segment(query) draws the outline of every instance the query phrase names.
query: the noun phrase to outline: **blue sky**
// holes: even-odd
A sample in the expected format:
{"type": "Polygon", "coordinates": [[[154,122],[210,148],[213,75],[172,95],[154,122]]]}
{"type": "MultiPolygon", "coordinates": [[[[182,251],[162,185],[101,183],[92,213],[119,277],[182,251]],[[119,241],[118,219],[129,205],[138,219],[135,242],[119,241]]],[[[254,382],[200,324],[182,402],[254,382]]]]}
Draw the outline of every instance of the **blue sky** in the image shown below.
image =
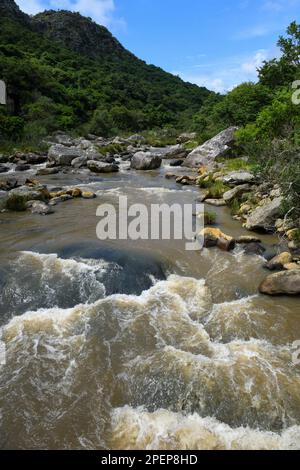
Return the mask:
{"type": "Polygon", "coordinates": [[[220,92],[226,91],[244,81],[257,79],[256,68],[265,60],[278,55],[276,44],[278,36],[283,33],[292,20],[300,21],[300,0],[122,0],[16,0],[22,10],[30,14],[34,14],[45,9],[67,9],[80,12],[84,15],[92,17],[95,21],[108,27],[124,46],[141,58],[181,77],[186,80],[220,92]]]}

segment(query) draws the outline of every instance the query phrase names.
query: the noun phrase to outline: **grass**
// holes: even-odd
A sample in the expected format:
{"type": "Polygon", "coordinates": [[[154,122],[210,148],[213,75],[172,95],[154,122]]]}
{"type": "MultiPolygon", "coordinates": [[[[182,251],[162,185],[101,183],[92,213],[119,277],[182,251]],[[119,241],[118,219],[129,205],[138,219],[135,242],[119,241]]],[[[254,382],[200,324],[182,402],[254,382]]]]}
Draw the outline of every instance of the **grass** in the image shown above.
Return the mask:
{"type": "Polygon", "coordinates": [[[101,147],[98,147],[98,149],[99,153],[105,156],[108,153],[116,154],[122,152],[126,149],[128,145],[126,144],[112,144],[114,143],[101,147]]]}
{"type": "Polygon", "coordinates": [[[195,148],[199,146],[199,142],[194,140],[195,141],[190,141],[183,144],[185,150],[190,151],[194,150],[195,148]]]}
{"type": "Polygon", "coordinates": [[[253,171],[255,166],[248,161],[242,158],[219,158],[221,159],[217,159],[218,163],[222,164],[225,172],[242,171],[240,170],[247,171],[253,171]]]}
{"type": "Polygon", "coordinates": [[[234,198],[230,205],[231,215],[238,215],[240,208],[240,203],[239,199],[235,198],[235,200],[234,198]]]}
{"type": "Polygon", "coordinates": [[[208,189],[209,191],[209,197],[212,198],[217,199],[222,198],[223,194],[229,190],[230,188],[221,181],[213,181],[212,176],[209,176],[209,177],[206,181],[202,180],[199,184],[201,188],[208,189]]]}
{"type": "Polygon", "coordinates": [[[214,225],[216,222],[217,218],[217,214],[214,212],[209,211],[205,211],[204,214],[204,224],[207,225],[214,225]]]}

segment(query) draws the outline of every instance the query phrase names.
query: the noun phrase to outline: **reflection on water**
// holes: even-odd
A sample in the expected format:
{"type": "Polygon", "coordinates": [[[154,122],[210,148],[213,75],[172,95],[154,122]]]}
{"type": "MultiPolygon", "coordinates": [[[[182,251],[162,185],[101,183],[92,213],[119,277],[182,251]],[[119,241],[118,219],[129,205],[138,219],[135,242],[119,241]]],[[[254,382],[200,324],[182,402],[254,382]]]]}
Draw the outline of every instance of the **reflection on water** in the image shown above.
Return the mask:
{"type": "MultiPolygon", "coordinates": [[[[1,448],[168,449],[300,449],[300,368],[292,363],[292,342],[300,338],[299,299],[267,298],[257,294],[257,285],[265,274],[260,257],[244,255],[240,250],[230,253],[212,250],[195,253],[184,252],[182,242],[99,242],[95,239],[96,207],[99,202],[113,202],[120,192],[136,202],[192,202],[198,194],[192,188],[182,191],[172,182],[160,179],[156,172],[140,175],[125,171],[112,182],[107,178],[91,182],[99,197],[90,201],[72,201],[56,207],[56,213],[46,218],[24,214],[1,214],[0,290],[1,338],[6,344],[6,364],[0,367],[0,444],[1,448]],[[155,184],[165,187],[156,190],[155,184]]],[[[226,232],[236,236],[243,230],[229,216],[226,209],[217,208],[218,220],[226,232]]],[[[264,237],[265,243],[274,244],[272,237],[264,237]]]]}

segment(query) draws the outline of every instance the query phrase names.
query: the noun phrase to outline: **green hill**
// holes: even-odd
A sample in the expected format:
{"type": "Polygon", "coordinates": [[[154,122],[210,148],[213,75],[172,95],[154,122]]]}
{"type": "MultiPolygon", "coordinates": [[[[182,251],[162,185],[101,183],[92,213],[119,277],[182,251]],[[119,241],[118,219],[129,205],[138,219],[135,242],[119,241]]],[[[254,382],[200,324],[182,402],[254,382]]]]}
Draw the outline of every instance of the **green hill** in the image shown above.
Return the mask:
{"type": "Polygon", "coordinates": [[[8,110],[1,109],[0,120],[0,131],[3,139],[32,138],[40,137],[58,129],[69,130],[73,129],[105,135],[121,132],[132,132],[164,126],[169,126],[181,129],[188,127],[193,115],[200,110],[205,100],[213,94],[206,89],[187,83],[155,66],[148,65],[125,49],[111,34],[107,29],[78,14],[65,11],[48,11],[31,17],[21,12],[13,0],[0,0],[0,77],[7,82],[9,101],[8,110]]]}

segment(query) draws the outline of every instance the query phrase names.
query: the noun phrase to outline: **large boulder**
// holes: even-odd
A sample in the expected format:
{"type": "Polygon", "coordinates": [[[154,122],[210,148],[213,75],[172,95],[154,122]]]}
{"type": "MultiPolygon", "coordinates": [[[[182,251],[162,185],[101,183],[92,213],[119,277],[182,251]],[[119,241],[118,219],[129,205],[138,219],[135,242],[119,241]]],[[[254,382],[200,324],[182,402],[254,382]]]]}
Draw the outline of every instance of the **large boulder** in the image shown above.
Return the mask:
{"type": "Polygon", "coordinates": [[[237,172],[232,172],[222,177],[222,181],[226,184],[233,185],[241,185],[245,184],[254,183],[255,181],[255,177],[252,173],[245,171],[235,171],[237,172]]]}
{"type": "Polygon", "coordinates": [[[87,166],[90,170],[91,171],[97,173],[110,173],[117,172],[119,171],[119,167],[116,165],[93,160],[91,160],[87,162],[87,166]]]}
{"type": "Polygon", "coordinates": [[[288,271],[282,271],[278,273],[267,276],[261,284],[259,288],[260,292],[263,294],[274,296],[277,295],[300,295],[300,270],[292,270],[288,271]]]}
{"type": "Polygon", "coordinates": [[[50,147],[48,154],[48,158],[51,163],[56,166],[70,166],[74,159],[83,155],[83,151],[76,147],[67,147],[63,145],[59,144],[55,144],[50,147]]]}
{"type": "Polygon", "coordinates": [[[150,152],[144,152],[140,151],[142,152],[138,152],[132,157],[131,162],[131,168],[138,170],[152,170],[160,168],[162,161],[161,157],[150,152]]]}
{"type": "Polygon", "coordinates": [[[195,149],[189,154],[185,161],[184,165],[192,168],[204,166],[212,166],[216,158],[224,156],[228,153],[234,143],[234,137],[237,127],[230,127],[220,133],[216,136],[195,149]]]}
{"type": "Polygon", "coordinates": [[[224,193],[223,198],[224,199],[226,203],[231,203],[234,199],[239,198],[245,193],[249,192],[251,188],[252,187],[248,184],[242,184],[244,185],[239,185],[232,189],[224,193]]]}
{"type": "Polygon", "coordinates": [[[163,154],[163,158],[168,159],[173,159],[175,158],[180,159],[184,158],[188,155],[188,151],[180,144],[178,144],[166,148],[166,152],[163,154]]]}
{"type": "Polygon", "coordinates": [[[248,217],[245,224],[245,228],[252,231],[273,232],[275,228],[276,219],[277,220],[281,213],[281,206],[283,201],[283,197],[279,197],[269,201],[255,209],[248,217]]]}
{"type": "Polygon", "coordinates": [[[50,194],[45,186],[39,185],[32,187],[24,185],[18,188],[9,191],[8,196],[6,203],[7,209],[12,210],[19,211],[26,210],[26,203],[29,201],[40,201],[47,202],[50,198],[50,194]]]}

